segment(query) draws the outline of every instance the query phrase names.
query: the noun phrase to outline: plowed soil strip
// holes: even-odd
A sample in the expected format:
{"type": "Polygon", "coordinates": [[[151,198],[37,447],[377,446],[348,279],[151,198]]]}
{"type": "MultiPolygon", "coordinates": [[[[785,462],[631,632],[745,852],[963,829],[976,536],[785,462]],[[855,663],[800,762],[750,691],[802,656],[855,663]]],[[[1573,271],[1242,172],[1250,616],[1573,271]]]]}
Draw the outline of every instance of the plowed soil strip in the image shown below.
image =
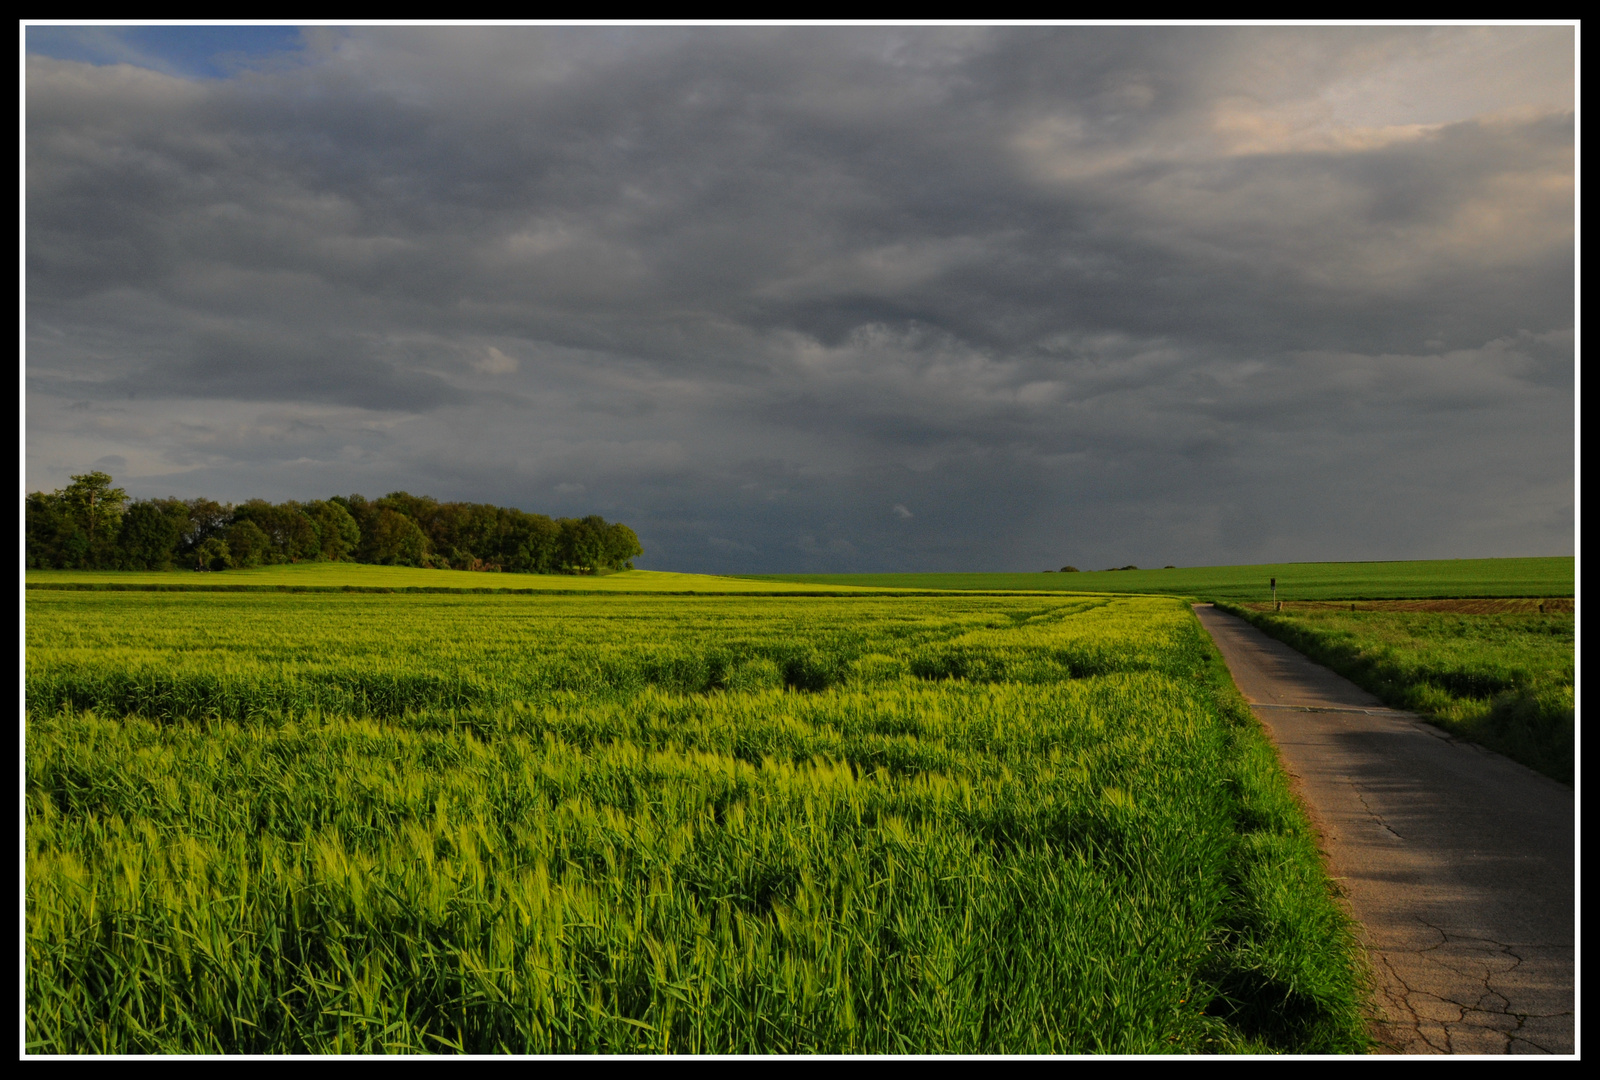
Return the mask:
{"type": "Polygon", "coordinates": [[[1355,917],[1362,923],[1375,978],[1375,1028],[1388,1049],[1402,1053],[1574,1053],[1575,807],[1573,790],[1483,748],[1453,738],[1408,713],[1387,709],[1372,695],[1234,617],[1197,604],[1196,614],[1217,644],[1239,688],[1271,735],[1322,835],[1331,874],[1340,882],[1355,917]]]}

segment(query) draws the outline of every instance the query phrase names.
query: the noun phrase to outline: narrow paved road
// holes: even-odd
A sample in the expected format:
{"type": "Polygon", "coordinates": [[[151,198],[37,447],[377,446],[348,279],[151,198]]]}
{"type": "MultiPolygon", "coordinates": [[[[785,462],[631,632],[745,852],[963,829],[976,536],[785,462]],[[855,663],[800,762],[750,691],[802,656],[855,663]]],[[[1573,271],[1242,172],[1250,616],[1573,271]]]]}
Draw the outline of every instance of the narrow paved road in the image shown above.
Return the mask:
{"type": "Polygon", "coordinates": [[[1404,712],[1388,709],[1366,692],[1237,618],[1198,604],[1195,613],[1217,644],[1240,690],[1270,733],[1320,832],[1331,873],[1342,885],[1353,914],[1362,924],[1377,986],[1378,1032],[1393,1053],[1574,1053],[1575,815],[1574,791],[1492,752],[1458,740],[1404,712]]]}

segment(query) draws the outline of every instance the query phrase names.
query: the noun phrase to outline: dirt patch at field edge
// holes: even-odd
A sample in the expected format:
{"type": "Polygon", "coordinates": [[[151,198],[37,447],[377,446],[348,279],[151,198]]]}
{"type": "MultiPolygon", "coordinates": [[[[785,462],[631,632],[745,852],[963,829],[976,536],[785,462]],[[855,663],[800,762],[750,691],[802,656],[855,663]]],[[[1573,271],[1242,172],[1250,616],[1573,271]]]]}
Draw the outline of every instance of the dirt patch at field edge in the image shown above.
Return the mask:
{"type": "MultiPolygon", "coordinates": [[[[1335,610],[1362,611],[1404,611],[1473,614],[1527,614],[1532,613],[1575,614],[1575,597],[1552,598],[1362,600],[1282,601],[1282,612],[1335,610]]],[[[1268,612],[1273,610],[1273,603],[1242,603],[1237,606],[1253,611],[1268,612]]]]}

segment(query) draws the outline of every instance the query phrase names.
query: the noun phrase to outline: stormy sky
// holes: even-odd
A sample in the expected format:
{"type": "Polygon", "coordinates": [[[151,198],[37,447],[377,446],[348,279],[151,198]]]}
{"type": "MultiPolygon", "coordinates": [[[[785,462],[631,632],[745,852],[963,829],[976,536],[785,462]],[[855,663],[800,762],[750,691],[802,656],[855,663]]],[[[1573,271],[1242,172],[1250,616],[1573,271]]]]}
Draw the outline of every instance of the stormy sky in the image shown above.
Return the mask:
{"type": "Polygon", "coordinates": [[[400,490],[565,516],[598,513],[636,528],[648,568],[711,572],[977,570],[1573,554],[1575,523],[1574,29],[1570,27],[141,27],[29,26],[25,32],[25,478],[32,491],[98,467],[137,496],[309,498],[400,490]]]}

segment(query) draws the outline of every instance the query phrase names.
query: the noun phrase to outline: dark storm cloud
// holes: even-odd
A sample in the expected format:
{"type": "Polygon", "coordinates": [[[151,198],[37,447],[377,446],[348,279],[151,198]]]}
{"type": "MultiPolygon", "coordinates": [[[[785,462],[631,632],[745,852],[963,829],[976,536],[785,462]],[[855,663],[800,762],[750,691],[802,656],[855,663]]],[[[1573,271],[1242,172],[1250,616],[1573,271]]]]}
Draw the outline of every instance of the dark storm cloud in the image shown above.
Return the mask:
{"type": "Polygon", "coordinates": [[[281,497],[389,487],[621,517],[639,527],[655,565],[688,569],[989,567],[1289,557],[1397,557],[1572,550],[1573,148],[1571,29],[1208,28],[514,28],[310,30],[288,62],[211,80],[31,55],[27,62],[29,485],[54,487],[88,455],[123,455],[135,488],[281,497]],[[1411,516],[1373,511],[1400,498],[1411,516]]]}
{"type": "Polygon", "coordinates": [[[240,333],[194,330],[180,346],[179,356],[161,359],[123,375],[89,381],[38,376],[30,381],[30,389],[63,396],[84,393],[111,398],[143,395],[156,398],[193,398],[282,402],[313,401],[381,410],[419,411],[470,401],[473,397],[437,374],[414,369],[374,354],[390,350],[359,340],[326,340],[310,342],[268,332],[240,333]]]}

